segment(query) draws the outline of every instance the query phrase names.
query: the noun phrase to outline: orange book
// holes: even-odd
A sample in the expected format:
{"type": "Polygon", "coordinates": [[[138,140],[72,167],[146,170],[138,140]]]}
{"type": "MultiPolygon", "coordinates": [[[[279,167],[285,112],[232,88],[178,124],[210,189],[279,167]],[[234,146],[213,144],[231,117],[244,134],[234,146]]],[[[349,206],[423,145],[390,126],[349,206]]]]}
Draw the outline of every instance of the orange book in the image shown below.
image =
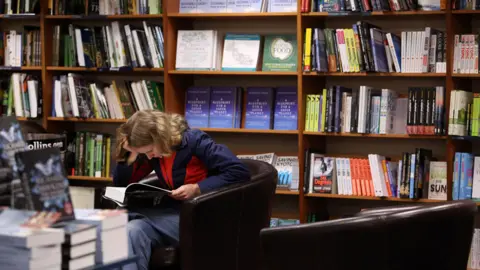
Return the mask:
{"type": "Polygon", "coordinates": [[[383,159],[385,160],[382,160],[382,169],[384,174],[385,182],[387,189],[389,198],[390,197],[392,197],[392,193],[390,185],[390,181],[388,176],[388,172],[386,164],[387,160],[383,159]]]}

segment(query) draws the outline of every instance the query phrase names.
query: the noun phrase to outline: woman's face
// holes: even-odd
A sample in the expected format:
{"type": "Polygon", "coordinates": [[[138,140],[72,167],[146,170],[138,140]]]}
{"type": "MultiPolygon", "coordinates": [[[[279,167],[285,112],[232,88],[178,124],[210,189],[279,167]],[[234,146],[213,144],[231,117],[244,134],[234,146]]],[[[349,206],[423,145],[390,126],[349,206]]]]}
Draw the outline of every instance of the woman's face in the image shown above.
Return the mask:
{"type": "Polygon", "coordinates": [[[158,148],[153,144],[149,145],[140,147],[131,147],[133,151],[134,151],[140,154],[145,154],[148,158],[149,159],[162,157],[162,154],[157,150],[158,148]]]}

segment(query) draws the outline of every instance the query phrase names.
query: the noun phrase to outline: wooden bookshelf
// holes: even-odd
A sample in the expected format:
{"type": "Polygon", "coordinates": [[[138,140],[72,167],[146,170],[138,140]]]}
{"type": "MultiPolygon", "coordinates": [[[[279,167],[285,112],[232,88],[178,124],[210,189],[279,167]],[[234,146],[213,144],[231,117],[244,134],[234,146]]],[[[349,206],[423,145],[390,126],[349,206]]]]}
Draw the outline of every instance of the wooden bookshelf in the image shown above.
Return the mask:
{"type": "MultiPolygon", "coordinates": [[[[397,158],[404,148],[435,144],[440,151],[440,160],[446,160],[448,165],[448,190],[452,189],[453,162],[455,151],[470,151],[473,138],[463,137],[415,135],[330,133],[304,131],[306,95],[314,93],[327,85],[349,83],[358,85],[373,84],[384,86],[392,82],[392,89],[418,83],[431,86],[443,85],[446,89],[445,101],[447,115],[451,90],[473,82],[480,74],[452,74],[453,48],[453,38],[456,33],[473,33],[471,22],[479,10],[451,10],[450,0],[446,10],[434,11],[378,12],[330,14],[323,12],[300,13],[302,1],[298,1],[298,13],[267,13],[179,14],[179,0],[163,0],[163,15],[121,15],[99,16],[47,15],[48,0],[42,0],[41,16],[0,16],[1,20],[21,20],[38,22],[41,30],[42,46],[42,67],[3,68],[4,72],[20,71],[41,73],[43,94],[43,117],[37,120],[50,132],[76,131],[77,127],[102,132],[106,129],[113,130],[126,119],[88,119],[51,117],[53,76],[70,73],[83,73],[87,76],[125,76],[142,78],[142,76],[162,77],[164,84],[164,102],[167,111],[184,114],[185,90],[192,85],[208,85],[212,82],[222,85],[237,85],[298,86],[298,130],[263,130],[202,128],[215,139],[225,143],[236,152],[264,153],[269,152],[293,153],[299,157],[300,188],[298,192],[281,190],[275,191],[280,200],[293,200],[298,204],[296,216],[306,223],[307,213],[322,203],[318,200],[326,199],[331,200],[331,205],[340,200],[356,203],[396,202],[400,203],[433,202],[429,200],[413,200],[320,194],[304,194],[305,154],[307,147],[323,150],[327,155],[348,157],[353,156],[366,156],[371,149],[379,149],[377,153],[381,154],[385,151],[394,150],[397,158]],[[302,69],[304,33],[306,27],[351,27],[350,21],[371,20],[377,25],[390,24],[401,30],[404,23],[407,30],[421,29],[440,19],[443,24],[447,39],[447,73],[324,73],[312,72],[304,73],[302,69]],[[127,70],[109,70],[94,68],[52,66],[53,25],[68,23],[94,23],[103,24],[115,20],[138,23],[145,20],[163,24],[165,47],[165,68],[138,68],[127,70]],[[249,33],[282,33],[288,29],[288,33],[295,33],[297,38],[297,72],[272,72],[256,71],[248,72],[175,70],[177,30],[218,29],[224,32],[231,31],[249,33]]],[[[70,175],[70,180],[109,182],[112,178],[95,178],[70,175]]],[[[20,121],[31,121],[22,117],[20,121]]],[[[447,199],[452,200],[450,192],[447,199]]]]}
{"type": "Polygon", "coordinates": [[[305,194],[306,197],[324,198],[337,199],[363,200],[374,201],[390,201],[395,202],[416,203],[430,203],[443,202],[439,200],[420,199],[416,200],[412,199],[407,199],[388,197],[382,197],[360,196],[341,195],[337,194],[328,194],[315,193],[311,194],[305,194]]]}

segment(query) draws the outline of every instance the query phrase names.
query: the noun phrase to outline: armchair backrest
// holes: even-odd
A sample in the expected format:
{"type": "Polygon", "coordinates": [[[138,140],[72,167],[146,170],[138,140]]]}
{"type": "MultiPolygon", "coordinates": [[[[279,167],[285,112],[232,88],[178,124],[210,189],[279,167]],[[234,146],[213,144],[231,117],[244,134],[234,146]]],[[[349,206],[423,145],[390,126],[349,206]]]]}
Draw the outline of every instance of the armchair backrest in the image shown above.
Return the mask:
{"type": "Polygon", "coordinates": [[[189,270],[195,269],[224,270],[253,270],[257,269],[260,256],[260,246],[259,233],[261,229],[269,226],[273,197],[278,176],[275,167],[265,162],[250,160],[244,160],[251,173],[251,180],[237,184],[231,185],[200,196],[186,202],[182,206],[180,221],[180,244],[182,269],[189,270]]]}
{"type": "Polygon", "coordinates": [[[476,204],[470,201],[456,201],[437,204],[427,204],[417,207],[407,206],[401,211],[388,211],[384,209],[363,214],[350,218],[293,226],[263,229],[261,233],[262,249],[265,262],[268,270],[286,270],[291,268],[306,270],[314,269],[331,270],[364,269],[401,270],[406,269],[413,270],[436,269],[434,270],[466,269],[471,241],[473,235],[474,219],[477,209],[476,204]]]}

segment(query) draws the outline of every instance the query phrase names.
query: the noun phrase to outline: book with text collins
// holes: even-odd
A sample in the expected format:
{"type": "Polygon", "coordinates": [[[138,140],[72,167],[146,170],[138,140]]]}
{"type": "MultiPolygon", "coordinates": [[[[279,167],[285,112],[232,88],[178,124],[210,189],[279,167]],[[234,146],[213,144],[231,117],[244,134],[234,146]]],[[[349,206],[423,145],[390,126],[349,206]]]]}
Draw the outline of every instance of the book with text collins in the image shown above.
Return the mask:
{"type": "Polygon", "coordinates": [[[167,194],[171,194],[172,191],[164,189],[154,186],[148,184],[138,183],[133,183],[125,187],[106,187],[103,197],[112,201],[116,203],[120,206],[127,206],[129,198],[137,197],[144,198],[156,198],[160,199],[167,194]]]}
{"type": "Polygon", "coordinates": [[[75,220],[72,202],[69,189],[69,184],[61,158],[60,150],[56,148],[43,149],[20,152],[15,155],[17,162],[18,170],[21,180],[26,201],[26,205],[29,210],[54,212],[60,214],[57,222],[64,221],[75,220]]]}

